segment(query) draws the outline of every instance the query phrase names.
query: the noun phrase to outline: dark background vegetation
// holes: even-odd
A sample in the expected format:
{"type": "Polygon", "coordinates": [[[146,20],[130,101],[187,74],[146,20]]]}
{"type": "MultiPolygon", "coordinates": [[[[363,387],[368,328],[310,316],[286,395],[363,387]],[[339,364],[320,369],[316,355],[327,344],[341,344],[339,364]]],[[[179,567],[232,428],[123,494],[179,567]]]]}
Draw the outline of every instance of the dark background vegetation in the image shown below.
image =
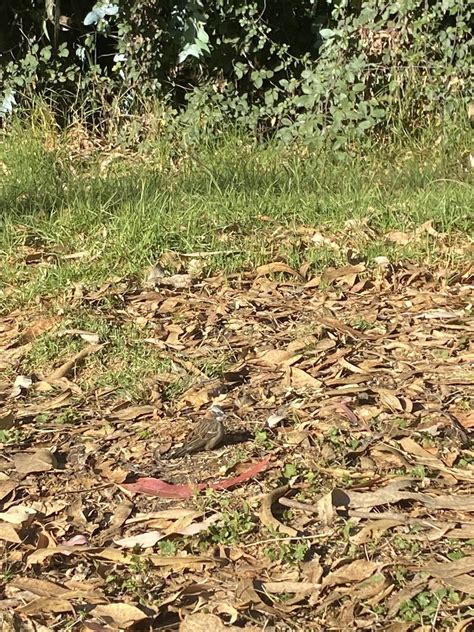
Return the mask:
{"type": "Polygon", "coordinates": [[[60,122],[67,123],[79,115],[102,132],[118,120],[159,109],[174,112],[166,121],[185,121],[197,134],[230,123],[249,129],[274,133],[286,141],[297,138],[309,143],[327,137],[336,148],[353,139],[401,125],[414,130],[432,120],[448,119],[472,93],[472,4],[462,0],[403,2],[372,0],[361,1],[257,0],[200,0],[91,2],[86,0],[19,0],[3,2],[0,8],[0,112],[5,118],[17,107],[29,107],[32,97],[40,95],[49,101],[60,122]]]}

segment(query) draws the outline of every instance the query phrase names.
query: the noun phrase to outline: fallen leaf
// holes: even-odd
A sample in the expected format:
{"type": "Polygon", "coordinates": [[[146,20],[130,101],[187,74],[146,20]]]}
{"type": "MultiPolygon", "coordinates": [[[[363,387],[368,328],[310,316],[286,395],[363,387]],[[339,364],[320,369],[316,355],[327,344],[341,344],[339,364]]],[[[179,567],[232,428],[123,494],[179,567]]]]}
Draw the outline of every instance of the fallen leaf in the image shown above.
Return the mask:
{"type": "Polygon", "coordinates": [[[159,278],[155,278],[154,283],[154,287],[160,286],[171,287],[175,289],[186,289],[191,287],[194,281],[194,277],[190,274],[176,274],[167,277],[159,278]]]}
{"type": "Polygon", "coordinates": [[[423,566],[423,571],[428,573],[433,577],[439,578],[446,584],[454,589],[470,595],[474,595],[474,578],[471,574],[474,570],[474,556],[467,556],[458,560],[442,563],[429,563],[423,566]]]}
{"type": "Polygon", "coordinates": [[[428,573],[432,576],[442,579],[449,579],[456,576],[466,574],[474,571],[474,556],[470,555],[453,561],[439,563],[435,562],[425,564],[423,567],[423,571],[428,573]]]}
{"type": "Polygon", "coordinates": [[[0,430],[8,430],[14,427],[15,423],[15,416],[11,410],[0,411],[0,430]]]}
{"type": "Polygon", "coordinates": [[[31,386],[33,382],[32,379],[27,376],[21,375],[17,375],[14,382],[12,392],[12,398],[28,390],[31,386]]]}
{"type": "Polygon", "coordinates": [[[70,546],[62,545],[45,549],[40,549],[30,554],[27,560],[27,566],[30,567],[38,564],[42,564],[45,560],[58,555],[62,555],[67,557],[74,556],[89,556],[92,558],[104,559],[118,564],[131,565],[138,563],[149,563],[154,566],[159,567],[170,567],[176,570],[187,568],[193,568],[221,563],[225,560],[220,559],[207,556],[162,556],[154,554],[130,554],[119,549],[95,547],[83,546],[70,546]]]}
{"type": "Polygon", "coordinates": [[[16,415],[18,419],[24,419],[35,416],[41,413],[61,408],[69,404],[72,394],[70,390],[68,389],[49,401],[49,399],[40,403],[27,406],[25,406],[17,411],[16,415]]]}
{"type": "Polygon", "coordinates": [[[24,526],[30,523],[33,518],[37,513],[35,510],[28,506],[24,505],[14,505],[4,512],[0,512],[0,519],[11,524],[19,526],[24,526]]]}
{"type": "Polygon", "coordinates": [[[88,356],[101,350],[105,345],[90,344],[76,354],[69,360],[56,369],[45,378],[45,381],[49,382],[54,381],[66,376],[70,372],[88,356]]]}
{"type": "Polygon", "coordinates": [[[149,405],[139,405],[135,406],[130,406],[117,410],[112,411],[110,415],[107,416],[107,418],[115,420],[124,421],[130,421],[134,420],[148,417],[153,416],[157,409],[153,406],[149,405]]]}
{"type": "Polygon", "coordinates": [[[350,265],[335,269],[333,268],[328,268],[322,273],[321,277],[324,282],[330,283],[337,280],[345,282],[352,286],[354,283],[358,274],[365,271],[366,267],[364,263],[360,263],[356,265],[350,265]]]}
{"type": "Polygon", "coordinates": [[[118,546],[125,548],[129,548],[134,549],[135,547],[144,548],[150,548],[154,546],[158,541],[167,536],[161,532],[155,530],[151,531],[124,538],[118,540],[114,540],[114,543],[118,546]]]}
{"type": "Polygon", "coordinates": [[[323,579],[323,587],[327,588],[331,586],[356,582],[359,582],[368,578],[379,568],[378,564],[369,561],[365,559],[359,559],[342,566],[331,573],[323,579]]]}
{"type": "MultiPolygon", "coordinates": [[[[459,423],[467,430],[471,430],[474,426],[474,411],[465,412],[463,411],[457,411],[455,416],[459,423]]],[[[0,420],[0,428],[1,426],[1,418],[0,420]]]]}
{"type": "Polygon", "coordinates": [[[316,509],[318,513],[319,520],[321,521],[323,525],[328,525],[332,524],[334,520],[337,515],[334,506],[333,497],[333,493],[332,491],[326,494],[325,494],[317,501],[316,505],[316,509]]]}
{"type": "Polygon", "coordinates": [[[102,619],[107,623],[111,623],[117,625],[120,629],[125,629],[141,621],[148,619],[149,615],[133,605],[125,603],[115,602],[117,603],[105,604],[100,604],[94,607],[89,613],[95,616],[102,619]]]}
{"type": "Polygon", "coordinates": [[[260,519],[265,526],[272,528],[279,532],[284,533],[290,537],[296,536],[298,532],[294,529],[286,525],[285,525],[275,518],[272,512],[272,506],[278,499],[286,494],[289,489],[289,485],[285,485],[274,490],[263,497],[261,508],[259,514],[260,519]]]}
{"type": "Polygon", "coordinates": [[[54,317],[41,318],[34,322],[20,333],[20,343],[24,344],[28,342],[32,342],[34,340],[39,336],[54,327],[60,321],[60,317],[56,316],[52,316],[54,317]]]}
{"type": "Polygon", "coordinates": [[[0,501],[2,500],[18,487],[18,483],[19,482],[11,480],[7,479],[8,480],[0,480],[0,501]]]}
{"type": "Polygon", "coordinates": [[[301,276],[298,271],[295,270],[286,264],[279,262],[274,262],[262,265],[257,267],[256,274],[257,278],[263,276],[270,274],[279,273],[286,273],[296,277],[301,278],[301,276]]]}
{"type": "Polygon", "coordinates": [[[240,632],[244,629],[248,632],[260,632],[260,628],[247,625],[244,628],[232,625],[226,625],[220,618],[213,614],[195,613],[184,618],[179,627],[179,632],[208,632],[211,630],[214,632],[240,632]]]}
{"type": "MultiPolygon", "coordinates": [[[[9,542],[15,544],[21,544],[22,540],[19,536],[13,525],[5,522],[0,522],[0,541],[9,542]]],[[[0,514],[0,520],[2,519],[0,514]]]]}
{"type": "Polygon", "coordinates": [[[267,468],[270,458],[268,457],[262,461],[256,463],[240,475],[214,483],[206,484],[199,483],[194,486],[188,485],[178,485],[170,484],[160,479],[152,478],[142,478],[133,483],[124,483],[120,485],[123,489],[136,493],[142,493],[153,496],[159,496],[163,498],[189,498],[197,491],[202,491],[208,488],[216,490],[220,490],[227,489],[250,479],[267,468]]]}
{"type": "Polygon", "coordinates": [[[292,351],[284,350],[273,349],[266,352],[258,358],[259,361],[270,366],[290,366],[298,361],[302,357],[301,354],[296,354],[292,351]]]}
{"type": "Polygon", "coordinates": [[[307,373],[303,370],[296,367],[289,367],[288,372],[286,378],[286,382],[293,388],[297,390],[300,389],[318,389],[322,386],[322,382],[313,377],[307,373]]]}
{"type": "Polygon", "coordinates": [[[47,613],[59,614],[69,612],[74,612],[74,608],[71,602],[66,599],[58,597],[41,597],[34,600],[27,604],[16,609],[16,611],[24,615],[46,614],[47,613]]]}
{"type": "Polygon", "coordinates": [[[56,334],[59,337],[68,335],[73,336],[78,336],[90,344],[94,345],[98,345],[100,341],[100,337],[97,333],[79,329],[66,329],[61,331],[56,334]]]}
{"type": "Polygon", "coordinates": [[[389,241],[396,243],[400,245],[405,245],[409,244],[412,240],[412,236],[408,233],[400,231],[391,231],[385,234],[385,238],[389,241]]]}
{"type": "Polygon", "coordinates": [[[10,583],[10,585],[21,590],[26,590],[40,597],[59,597],[71,591],[69,589],[57,583],[43,579],[27,577],[14,577],[10,583]]]}
{"type": "Polygon", "coordinates": [[[263,586],[266,592],[271,594],[294,593],[302,593],[304,594],[312,592],[321,588],[321,585],[310,582],[302,582],[282,581],[280,582],[264,582],[263,586]]]}
{"type": "Polygon", "coordinates": [[[38,472],[45,472],[50,470],[56,468],[57,464],[54,456],[48,449],[39,449],[32,453],[26,452],[16,453],[14,457],[14,463],[17,471],[22,474],[28,474],[38,472]]]}

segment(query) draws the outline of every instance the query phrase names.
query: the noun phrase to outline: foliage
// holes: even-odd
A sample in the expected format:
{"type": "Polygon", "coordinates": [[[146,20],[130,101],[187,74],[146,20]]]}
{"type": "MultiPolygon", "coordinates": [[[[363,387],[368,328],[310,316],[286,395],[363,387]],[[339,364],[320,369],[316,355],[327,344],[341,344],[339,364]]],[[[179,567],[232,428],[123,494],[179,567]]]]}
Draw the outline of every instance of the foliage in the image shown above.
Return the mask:
{"type": "Polygon", "coordinates": [[[71,1],[67,15],[61,15],[57,1],[47,0],[45,6],[34,0],[21,0],[14,8],[2,9],[5,27],[0,31],[0,78],[4,86],[0,98],[0,116],[9,114],[17,104],[35,91],[50,97],[66,118],[79,109],[90,120],[104,122],[104,113],[109,119],[144,111],[144,101],[152,96],[180,111],[180,119],[199,137],[206,130],[231,121],[239,126],[273,132],[286,141],[299,138],[312,143],[328,137],[338,148],[348,139],[365,136],[369,130],[381,130],[388,124],[420,125],[429,116],[451,115],[460,98],[472,91],[470,76],[473,37],[470,31],[474,10],[465,0],[431,0],[423,4],[410,0],[378,0],[325,2],[278,0],[268,3],[263,0],[174,0],[158,3],[148,0],[91,2],[84,0],[71,1]]]}

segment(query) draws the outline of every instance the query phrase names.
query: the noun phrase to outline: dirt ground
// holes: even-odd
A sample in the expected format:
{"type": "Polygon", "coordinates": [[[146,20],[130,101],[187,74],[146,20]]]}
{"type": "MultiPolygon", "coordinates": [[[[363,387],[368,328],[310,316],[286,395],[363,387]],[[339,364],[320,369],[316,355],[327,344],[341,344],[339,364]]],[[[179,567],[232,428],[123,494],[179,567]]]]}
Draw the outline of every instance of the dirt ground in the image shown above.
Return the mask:
{"type": "Polygon", "coordinates": [[[292,630],[469,630],[474,623],[474,452],[471,447],[474,424],[474,269],[382,263],[373,270],[358,262],[311,278],[280,263],[260,267],[255,273],[205,279],[182,288],[167,284],[145,289],[133,279],[114,280],[100,288],[74,287],[63,303],[101,317],[122,330],[129,323],[143,327],[145,344],[166,363],[166,369],[146,379],[142,401],[128,399],[118,387],[84,387],[92,359],[103,353],[108,342],[90,332],[63,332],[80,340],[80,350],[50,370],[26,375],[23,361],[39,336],[61,333],[62,306],[39,300],[0,319],[0,431],[0,540],[2,567],[0,615],[4,630],[199,630],[203,629],[292,630]],[[170,453],[215,405],[223,410],[226,436],[219,448],[171,459],[170,453]],[[210,372],[203,369],[203,358],[226,358],[210,372]]]}

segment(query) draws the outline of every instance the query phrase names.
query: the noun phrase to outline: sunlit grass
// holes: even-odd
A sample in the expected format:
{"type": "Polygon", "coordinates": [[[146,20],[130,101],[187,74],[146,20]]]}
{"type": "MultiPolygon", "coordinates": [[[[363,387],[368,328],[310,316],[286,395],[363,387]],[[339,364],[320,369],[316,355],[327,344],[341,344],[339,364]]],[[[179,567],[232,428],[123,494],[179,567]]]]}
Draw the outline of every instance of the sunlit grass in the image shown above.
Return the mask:
{"type": "Polygon", "coordinates": [[[0,271],[0,309],[8,310],[46,296],[61,296],[75,284],[96,285],[115,276],[141,275],[144,268],[167,250],[189,253],[199,251],[215,253],[205,259],[205,274],[243,270],[277,259],[297,267],[309,261],[312,270],[347,263],[347,248],[355,249],[369,260],[381,255],[427,261],[458,256],[453,250],[437,251],[429,237],[407,245],[388,243],[383,234],[390,230],[409,231],[430,220],[435,230],[461,237],[472,233],[473,187],[464,159],[469,145],[468,127],[449,128],[443,136],[438,130],[428,131],[414,142],[367,146],[342,157],[323,151],[312,154],[303,148],[284,148],[270,141],[265,143],[231,134],[197,148],[173,145],[168,141],[147,140],[138,153],[112,157],[97,151],[85,160],[75,154],[59,131],[39,127],[29,128],[23,122],[5,131],[0,146],[0,164],[3,174],[0,192],[0,249],[2,260],[0,271]],[[300,227],[330,235],[339,232],[335,248],[328,248],[301,237],[300,227]],[[349,220],[364,220],[371,229],[363,235],[346,225],[349,220]],[[28,254],[53,252],[53,257],[29,264],[28,254]]]}

